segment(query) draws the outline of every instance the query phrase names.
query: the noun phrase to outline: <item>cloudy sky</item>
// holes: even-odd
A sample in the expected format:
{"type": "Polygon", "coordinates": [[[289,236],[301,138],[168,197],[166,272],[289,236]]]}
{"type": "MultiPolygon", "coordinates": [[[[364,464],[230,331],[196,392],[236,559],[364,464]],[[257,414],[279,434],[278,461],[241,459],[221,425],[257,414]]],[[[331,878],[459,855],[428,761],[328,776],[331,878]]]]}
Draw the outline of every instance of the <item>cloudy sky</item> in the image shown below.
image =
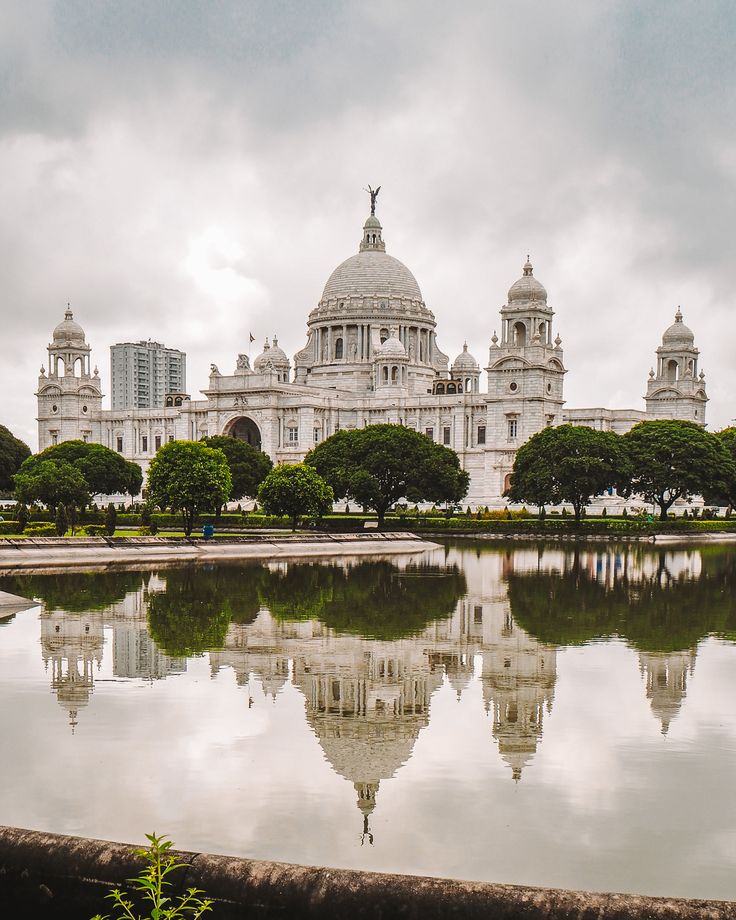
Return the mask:
{"type": "Polygon", "coordinates": [[[736,12],[730,2],[462,2],[397,2],[123,0],[116,2],[4,0],[0,17],[0,269],[3,284],[0,335],[0,420],[36,448],[34,386],[48,340],[68,301],[82,324],[109,394],[109,344],[150,337],[188,352],[188,388],[196,397],[213,362],[228,373],[252,331],[259,341],[275,332],[289,355],[304,346],[306,318],[332,269],[356,250],[369,204],[364,185],[382,185],[379,209],[388,250],[411,267],[438,322],[439,345],[453,358],[466,340],[483,366],[508,286],[519,276],[527,251],[550,296],[565,351],[567,405],[644,408],[641,398],[656,348],[679,303],[694,332],[708,382],[710,428],[724,427],[734,417],[733,218],[736,202],[736,12]]]}

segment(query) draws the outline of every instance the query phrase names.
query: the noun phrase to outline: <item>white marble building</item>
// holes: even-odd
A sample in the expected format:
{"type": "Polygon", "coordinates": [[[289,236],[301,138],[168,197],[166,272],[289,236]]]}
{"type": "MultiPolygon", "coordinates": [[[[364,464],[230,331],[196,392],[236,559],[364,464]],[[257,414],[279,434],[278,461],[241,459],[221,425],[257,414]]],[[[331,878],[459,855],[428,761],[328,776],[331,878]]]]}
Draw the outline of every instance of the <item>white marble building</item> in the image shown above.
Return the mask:
{"type": "Polygon", "coordinates": [[[541,428],[566,422],[622,432],[646,418],[681,418],[705,424],[706,397],[704,374],[698,371],[698,350],[678,308],[674,323],[665,331],[647,387],[645,409],[564,409],[563,384],[566,371],[560,337],[553,325],[554,312],[528,258],[500,313],[500,337],[493,330],[483,390],[479,362],[464,348],[451,364],[437,343],[436,322],[410,269],[387,253],[380,222],[373,212],[364,224],[358,252],[339,264],[328,279],[320,300],[307,319],[307,342],[291,364],[275,337],[251,365],[246,354],[234,355],[235,370],[223,374],[214,364],[201,400],[182,393],[167,394],[165,408],[114,410],[102,409],[102,385],[83,331],[68,308],[48,347],[48,372],[42,367],[37,390],[39,449],[74,438],[101,443],[146,467],[156,450],[166,441],[224,434],[242,438],[262,448],[276,462],[300,462],[310,448],[338,430],[385,422],[402,423],[454,449],[472,478],[467,500],[470,505],[500,505],[517,448],[541,428]]]}

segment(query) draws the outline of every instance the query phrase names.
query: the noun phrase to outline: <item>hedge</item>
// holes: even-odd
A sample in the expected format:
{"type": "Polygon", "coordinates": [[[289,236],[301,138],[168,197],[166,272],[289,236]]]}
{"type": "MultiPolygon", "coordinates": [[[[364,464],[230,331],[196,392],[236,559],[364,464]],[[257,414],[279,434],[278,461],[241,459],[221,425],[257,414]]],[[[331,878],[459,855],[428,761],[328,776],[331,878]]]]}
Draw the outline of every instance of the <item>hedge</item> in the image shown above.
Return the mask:
{"type": "Polygon", "coordinates": [[[17,535],[22,533],[22,527],[20,522],[13,520],[0,521],[0,535],[17,535]]]}
{"type": "Polygon", "coordinates": [[[28,536],[56,536],[56,527],[54,523],[30,523],[25,529],[24,533],[28,536]]]}

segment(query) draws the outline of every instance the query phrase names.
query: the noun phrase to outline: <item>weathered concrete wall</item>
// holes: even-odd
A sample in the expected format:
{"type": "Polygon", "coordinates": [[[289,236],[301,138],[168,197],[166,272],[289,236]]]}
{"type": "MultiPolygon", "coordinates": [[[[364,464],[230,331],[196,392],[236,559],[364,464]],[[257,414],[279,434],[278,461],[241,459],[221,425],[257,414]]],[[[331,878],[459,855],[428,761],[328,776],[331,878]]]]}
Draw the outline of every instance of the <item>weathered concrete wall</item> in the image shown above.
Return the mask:
{"type": "MultiPolygon", "coordinates": [[[[735,920],[736,903],[602,894],[474,883],[440,879],[308,867],[186,852],[177,854],[190,865],[174,878],[177,892],[192,886],[203,889],[215,902],[212,920],[376,920],[542,920],[735,920]]],[[[87,920],[96,912],[108,913],[111,905],[103,897],[112,886],[127,887],[126,880],[138,872],[142,863],[131,855],[131,846],[0,826],[0,903],[3,915],[18,920],[87,920]]]]}

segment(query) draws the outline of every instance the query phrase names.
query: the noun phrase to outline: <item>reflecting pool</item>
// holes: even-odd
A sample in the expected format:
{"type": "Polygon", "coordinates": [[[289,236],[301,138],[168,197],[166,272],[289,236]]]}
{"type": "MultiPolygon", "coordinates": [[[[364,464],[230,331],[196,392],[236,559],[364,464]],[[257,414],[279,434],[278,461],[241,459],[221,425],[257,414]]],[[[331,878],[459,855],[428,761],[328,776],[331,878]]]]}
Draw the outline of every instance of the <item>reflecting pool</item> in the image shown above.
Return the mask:
{"type": "Polygon", "coordinates": [[[658,550],[648,545],[549,545],[457,542],[414,556],[301,564],[283,562],[80,574],[0,574],[0,589],[35,601],[0,620],[0,728],[3,745],[0,823],[142,843],[144,832],[168,833],[180,847],[278,860],[548,886],[736,899],[736,548],[713,546],[658,550]]]}

